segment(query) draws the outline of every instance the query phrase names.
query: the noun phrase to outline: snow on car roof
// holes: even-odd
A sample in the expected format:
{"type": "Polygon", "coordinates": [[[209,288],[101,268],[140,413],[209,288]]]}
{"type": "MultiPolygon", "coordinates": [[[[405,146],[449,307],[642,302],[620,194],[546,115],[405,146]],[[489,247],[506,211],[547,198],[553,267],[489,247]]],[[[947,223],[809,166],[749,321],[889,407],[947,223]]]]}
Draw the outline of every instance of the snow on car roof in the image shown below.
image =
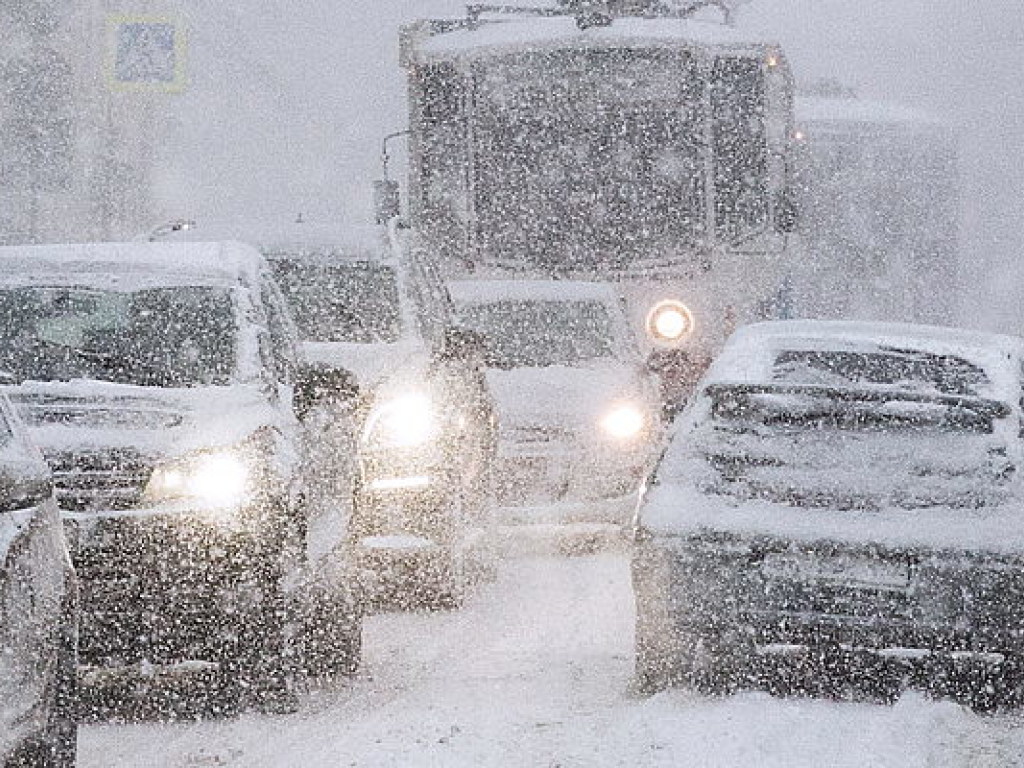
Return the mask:
{"type": "Polygon", "coordinates": [[[580,30],[573,17],[508,19],[484,23],[474,29],[462,28],[434,35],[417,47],[419,56],[425,59],[447,59],[455,56],[471,58],[539,48],[605,46],[653,46],[669,44],[682,45],[688,44],[729,47],[774,46],[771,42],[722,24],[697,20],[628,18],[615,19],[610,25],[580,30]]]}
{"type": "Polygon", "coordinates": [[[46,284],[66,286],[83,285],[130,289],[163,285],[221,285],[254,284],[262,259],[257,251],[244,243],[228,241],[224,242],[128,242],[38,245],[0,247],[0,285],[17,286],[46,284]]]}
{"type": "Polygon", "coordinates": [[[740,383],[755,383],[769,380],[771,369],[779,351],[798,349],[849,349],[856,350],[909,349],[935,355],[959,357],[985,371],[992,384],[995,396],[1016,401],[1021,361],[1024,356],[1024,338],[964,329],[899,323],[839,321],[793,320],[751,324],[736,331],[708,372],[706,380],[740,383]]]}
{"type": "Polygon", "coordinates": [[[618,296],[612,287],[604,283],[563,280],[454,280],[447,283],[451,297],[457,303],[489,303],[506,300],[523,301],[596,301],[605,303],[618,301],[618,296]]]}

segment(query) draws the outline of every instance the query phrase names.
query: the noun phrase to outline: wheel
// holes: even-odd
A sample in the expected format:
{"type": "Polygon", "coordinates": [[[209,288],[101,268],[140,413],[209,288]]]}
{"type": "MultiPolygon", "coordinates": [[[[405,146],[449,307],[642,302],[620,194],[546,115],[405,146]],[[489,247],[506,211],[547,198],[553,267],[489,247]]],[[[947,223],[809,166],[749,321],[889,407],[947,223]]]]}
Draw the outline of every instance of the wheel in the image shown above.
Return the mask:
{"type": "Polygon", "coordinates": [[[363,608],[352,599],[333,600],[320,589],[304,598],[304,603],[299,607],[295,639],[293,650],[297,658],[297,666],[307,677],[326,678],[354,675],[361,667],[363,608]]]}
{"type": "Polygon", "coordinates": [[[743,676],[744,664],[741,648],[722,633],[703,629],[681,629],[657,625],[644,616],[638,606],[635,648],[635,673],[634,686],[640,695],[651,695],[672,686],[688,687],[706,695],[719,695],[732,693],[738,688],[743,676]]]}
{"type": "Polygon", "coordinates": [[[60,642],[61,651],[58,661],[58,670],[53,714],[49,725],[47,737],[50,759],[43,764],[49,768],[73,768],[77,761],[77,745],[78,723],[76,707],[77,698],[78,636],[77,622],[72,611],[61,629],[60,642]]]}

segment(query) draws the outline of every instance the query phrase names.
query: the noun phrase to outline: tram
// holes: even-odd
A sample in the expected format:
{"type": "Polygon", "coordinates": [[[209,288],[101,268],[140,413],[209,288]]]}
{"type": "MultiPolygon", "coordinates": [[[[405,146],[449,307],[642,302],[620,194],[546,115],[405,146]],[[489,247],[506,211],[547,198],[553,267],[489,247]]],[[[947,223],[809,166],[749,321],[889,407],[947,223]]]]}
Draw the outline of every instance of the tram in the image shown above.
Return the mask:
{"type": "Polygon", "coordinates": [[[543,277],[616,282],[647,353],[671,389],[685,389],[737,324],[769,315],[791,258],[795,220],[792,182],[793,82],[781,47],[735,29],[727,2],[614,1],[600,4],[568,1],[549,7],[470,5],[465,16],[419,20],[403,28],[400,50],[409,85],[408,246],[426,251],[450,277],[543,277]]]}
{"type": "Polygon", "coordinates": [[[958,227],[960,202],[958,135],[953,126],[931,115],[897,103],[865,99],[840,84],[830,81],[815,83],[802,90],[796,100],[795,188],[801,214],[799,226],[804,256],[793,260],[789,312],[805,316],[946,323],[955,312],[960,256],[958,227]]]}

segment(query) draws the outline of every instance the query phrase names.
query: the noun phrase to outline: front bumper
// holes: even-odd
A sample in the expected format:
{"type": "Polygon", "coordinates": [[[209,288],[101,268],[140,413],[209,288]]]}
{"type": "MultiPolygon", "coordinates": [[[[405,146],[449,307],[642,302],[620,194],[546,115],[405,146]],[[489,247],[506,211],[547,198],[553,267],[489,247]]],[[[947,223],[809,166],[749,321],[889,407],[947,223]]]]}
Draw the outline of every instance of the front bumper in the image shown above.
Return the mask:
{"type": "Polygon", "coordinates": [[[227,530],[196,515],[181,513],[153,514],[119,513],[115,515],[79,515],[65,521],[74,563],[80,579],[82,615],[80,638],[80,659],[83,665],[105,667],[144,665],[171,666],[186,661],[218,661],[232,656],[240,646],[253,642],[245,633],[255,620],[264,634],[274,632],[281,564],[279,538],[254,532],[227,530]]]}
{"type": "Polygon", "coordinates": [[[749,659],[823,651],[853,657],[868,657],[909,668],[931,670],[971,663],[998,664],[1024,655],[1024,559],[969,552],[898,551],[875,547],[852,550],[825,544],[797,546],[788,542],[710,537],[666,537],[639,541],[635,546],[632,569],[639,624],[649,636],[710,638],[728,645],[749,659]]]}
{"type": "Polygon", "coordinates": [[[554,504],[575,506],[575,510],[565,509],[566,522],[625,522],[627,518],[615,504],[619,499],[632,498],[646,473],[648,461],[645,453],[634,450],[588,450],[558,443],[536,443],[528,444],[505,442],[500,444],[495,470],[497,503],[504,507],[532,507],[554,504]],[[612,502],[608,507],[601,507],[602,502],[612,502]]]}

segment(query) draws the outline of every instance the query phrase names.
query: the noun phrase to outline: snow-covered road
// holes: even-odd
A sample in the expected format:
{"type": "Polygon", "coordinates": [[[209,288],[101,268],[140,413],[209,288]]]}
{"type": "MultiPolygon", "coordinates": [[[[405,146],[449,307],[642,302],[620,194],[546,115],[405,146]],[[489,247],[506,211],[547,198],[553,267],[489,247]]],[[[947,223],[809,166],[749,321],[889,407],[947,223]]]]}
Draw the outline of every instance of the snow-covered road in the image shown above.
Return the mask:
{"type": "Polygon", "coordinates": [[[463,610],[438,613],[377,615],[368,620],[365,633],[365,668],[358,678],[302,694],[299,712],[285,716],[249,715],[218,721],[86,726],[81,733],[81,767],[320,766],[536,766],[567,768],[578,766],[743,766],[791,768],[831,766],[963,767],[990,768],[1024,765],[1024,716],[979,717],[950,702],[934,702],[912,693],[893,706],[800,699],[776,699],[761,693],[745,693],[729,699],[709,699],[679,690],[644,699],[630,695],[633,607],[626,554],[613,551],[575,557],[533,553],[510,558],[502,567],[498,581],[474,596],[463,610]]]}

